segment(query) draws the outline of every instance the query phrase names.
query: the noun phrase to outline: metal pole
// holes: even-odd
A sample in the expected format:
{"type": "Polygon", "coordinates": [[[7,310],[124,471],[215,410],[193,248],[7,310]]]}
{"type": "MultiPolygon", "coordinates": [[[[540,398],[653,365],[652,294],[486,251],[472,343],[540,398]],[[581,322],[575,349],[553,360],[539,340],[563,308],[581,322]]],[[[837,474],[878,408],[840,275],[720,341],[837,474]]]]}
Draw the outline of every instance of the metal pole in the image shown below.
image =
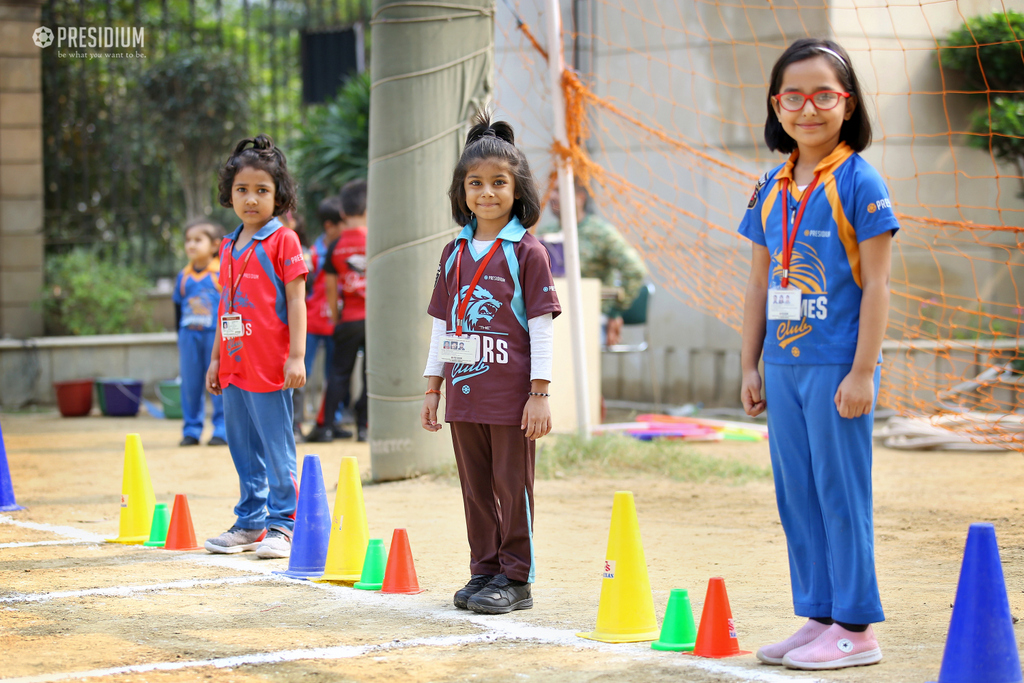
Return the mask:
{"type": "MultiPolygon", "coordinates": [[[[560,211],[560,221],[564,236],[564,250],[574,368],[578,431],[579,435],[585,439],[590,437],[587,366],[584,338],[581,277],[573,169],[570,159],[557,158],[556,162],[559,187],[560,211]]],[[[555,139],[565,148],[569,148],[566,125],[562,78],[564,63],[561,34],[561,17],[559,0],[546,0],[548,57],[551,93],[553,105],[555,139]]]]}

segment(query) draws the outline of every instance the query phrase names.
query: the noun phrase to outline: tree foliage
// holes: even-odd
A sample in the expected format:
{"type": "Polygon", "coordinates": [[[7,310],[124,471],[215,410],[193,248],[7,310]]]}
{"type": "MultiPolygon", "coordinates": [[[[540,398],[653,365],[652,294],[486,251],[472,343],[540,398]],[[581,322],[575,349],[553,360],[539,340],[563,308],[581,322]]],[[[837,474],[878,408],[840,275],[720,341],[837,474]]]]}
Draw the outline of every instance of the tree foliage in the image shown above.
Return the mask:
{"type": "Polygon", "coordinates": [[[168,55],[149,66],[140,74],[139,83],[152,113],[150,124],[173,158],[185,195],[188,218],[194,218],[209,214],[212,209],[212,188],[216,166],[226,155],[239,133],[245,131],[245,120],[248,113],[247,80],[242,66],[228,54],[209,50],[185,49],[168,55]]]}
{"type": "Polygon", "coordinates": [[[308,225],[314,225],[316,207],[323,198],[338,191],[349,180],[366,176],[368,167],[370,81],[369,72],[353,76],[330,102],[310,108],[307,112],[307,122],[302,128],[293,146],[304,200],[303,204],[308,225]]]}

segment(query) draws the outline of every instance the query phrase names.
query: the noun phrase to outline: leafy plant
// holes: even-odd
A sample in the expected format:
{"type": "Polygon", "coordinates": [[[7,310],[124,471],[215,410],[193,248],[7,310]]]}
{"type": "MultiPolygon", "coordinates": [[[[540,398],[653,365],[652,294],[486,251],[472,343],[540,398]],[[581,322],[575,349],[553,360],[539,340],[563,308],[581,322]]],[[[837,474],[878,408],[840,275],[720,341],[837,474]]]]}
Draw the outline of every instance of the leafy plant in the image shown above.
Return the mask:
{"type": "Polygon", "coordinates": [[[56,335],[85,335],[156,331],[156,327],[146,295],[151,284],[132,269],[103,260],[90,251],[80,249],[69,253],[49,257],[46,262],[46,286],[41,297],[47,334],[56,335]]]}
{"type": "Polygon", "coordinates": [[[939,51],[940,62],[943,66],[962,72],[967,83],[981,93],[992,91],[1024,91],[1024,60],[1021,41],[1024,37],[1024,14],[1010,10],[969,18],[964,25],[950,33],[939,51]]]}
{"type": "Polygon", "coordinates": [[[307,213],[307,225],[315,225],[315,209],[323,198],[338,191],[349,180],[366,176],[368,168],[370,81],[369,73],[355,75],[341,88],[333,100],[325,104],[312,107],[308,110],[307,120],[293,146],[296,156],[296,166],[304,199],[303,204],[307,213]]]}
{"type": "Polygon", "coordinates": [[[977,110],[971,114],[970,125],[971,131],[980,134],[969,139],[972,146],[991,150],[992,154],[1003,161],[1016,164],[1022,176],[1024,176],[1024,100],[1020,97],[994,97],[989,108],[977,110]]]}
{"type": "Polygon", "coordinates": [[[182,184],[189,219],[207,215],[212,210],[211,189],[215,186],[214,173],[219,161],[225,158],[236,138],[245,137],[245,120],[248,114],[247,81],[243,67],[234,57],[222,52],[194,49],[186,49],[168,55],[149,66],[140,76],[139,83],[151,109],[150,125],[169,150],[182,184]]]}

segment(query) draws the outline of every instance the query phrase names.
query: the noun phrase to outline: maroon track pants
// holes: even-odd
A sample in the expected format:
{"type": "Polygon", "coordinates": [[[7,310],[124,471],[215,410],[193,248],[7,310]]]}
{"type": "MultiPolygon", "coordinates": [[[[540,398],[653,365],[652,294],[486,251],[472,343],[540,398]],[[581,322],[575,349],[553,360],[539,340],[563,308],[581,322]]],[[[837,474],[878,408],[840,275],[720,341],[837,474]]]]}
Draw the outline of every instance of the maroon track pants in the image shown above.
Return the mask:
{"type": "Polygon", "coordinates": [[[535,443],[526,437],[520,426],[489,425],[465,422],[450,423],[464,501],[468,538],[471,551],[470,569],[472,574],[505,574],[509,579],[530,582],[534,580],[534,560],[532,536],[534,503],[533,494],[535,462],[535,443]]]}

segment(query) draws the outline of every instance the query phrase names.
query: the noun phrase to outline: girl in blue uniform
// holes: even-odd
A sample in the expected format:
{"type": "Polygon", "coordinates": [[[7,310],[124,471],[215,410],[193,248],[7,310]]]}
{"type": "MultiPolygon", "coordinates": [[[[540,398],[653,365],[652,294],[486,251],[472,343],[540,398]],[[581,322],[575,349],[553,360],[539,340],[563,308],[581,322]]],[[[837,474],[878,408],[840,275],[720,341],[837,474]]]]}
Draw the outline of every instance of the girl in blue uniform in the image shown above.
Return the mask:
{"type": "MultiPolygon", "coordinates": [[[[181,402],[184,421],[182,446],[198,445],[203,428],[205,409],[205,378],[215,337],[216,314],[221,295],[218,254],[223,234],[221,227],[204,219],[189,224],[185,230],[185,250],[190,263],[179,273],[173,296],[176,310],[181,384],[181,402]]],[[[208,445],[226,445],[226,437],[222,397],[213,394],[213,433],[208,445]]]]}
{"type": "Polygon", "coordinates": [[[830,669],[873,664],[883,657],[870,624],[884,620],[874,566],[871,472],[873,411],[880,378],[880,350],[887,322],[892,237],[899,228],[884,180],[858,153],[871,143],[871,131],[861,91],[848,56],[840,46],[828,40],[805,39],[794,42],[779,58],[771,74],[765,137],[769,148],[791,155],[788,160],[759,179],[739,230],[754,243],[744,309],[741,398],[748,416],[768,411],[769,440],[779,512],[787,540],[795,614],[809,619],[789,639],[760,648],[756,656],[763,662],[801,669],[830,669]],[[758,363],[764,353],[764,399],[758,363]]]}

